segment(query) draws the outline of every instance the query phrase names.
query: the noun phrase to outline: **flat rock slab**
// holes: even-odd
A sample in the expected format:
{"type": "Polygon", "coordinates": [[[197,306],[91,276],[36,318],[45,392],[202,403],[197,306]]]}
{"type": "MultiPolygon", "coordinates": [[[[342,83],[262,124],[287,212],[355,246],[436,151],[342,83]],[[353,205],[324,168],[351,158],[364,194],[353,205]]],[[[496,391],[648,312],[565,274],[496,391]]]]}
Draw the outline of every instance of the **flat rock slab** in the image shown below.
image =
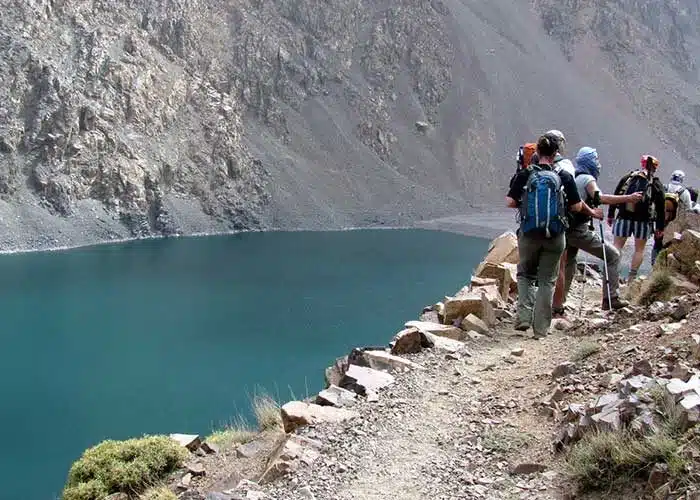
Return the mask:
{"type": "Polygon", "coordinates": [[[461,329],[455,326],[445,325],[434,323],[415,321],[408,321],[405,325],[406,328],[414,327],[423,333],[430,333],[442,337],[449,338],[455,340],[463,340],[465,337],[465,332],[461,329]]]}
{"type": "Polygon", "coordinates": [[[416,327],[404,329],[397,333],[391,343],[391,353],[396,355],[401,354],[417,353],[421,351],[424,346],[424,336],[416,327]]]}
{"type": "Polygon", "coordinates": [[[266,451],[268,446],[266,442],[262,440],[254,440],[247,443],[239,445],[236,449],[236,453],[237,457],[242,458],[255,458],[261,455],[266,451]]]}
{"type": "Polygon", "coordinates": [[[169,437],[177,442],[182,446],[187,448],[188,450],[193,451],[197,450],[201,445],[201,440],[199,435],[195,435],[174,433],[169,435],[169,437]]]}
{"type": "Polygon", "coordinates": [[[306,403],[299,401],[291,401],[282,406],[281,411],[282,419],[285,432],[289,433],[298,428],[303,426],[312,425],[322,422],[339,422],[353,418],[358,416],[357,412],[345,409],[306,403]]]}
{"type": "Polygon", "coordinates": [[[319,392],[319,393],[316,399],[316,403],[322,405],[328,405],[338,407],[343,407],[352,406],[356,401],[356,394],[353,392],[338,386],[332,385],[327,388],[319,392]]]}
{"type": "Polygon", "coordinates": [[[359,394],[364,395],[370,392],[376,393],[377,391],[394,383],[395,379],[391,374],[366,367],[351,364],[348,369],[339,387],[354,391],[359,394]]]}
{"type": "Polygon", "coordinates": [[[465,348],[465,343],[458,340],[454,340],[450,338],[445,337],[441,337],[430,333],[425,333],[426,337],[434,344],[434,348],[442,351],[446,351],[450,353],[455,353],[461,351],[465,348]]]}
{"type": "Polygon", "coordinates": [[[390,371],[395,370],[418,369],[422,369],[423,367],[409,360],[391,354],[385,351],[375,350],[367,350],[362,352],[362,358],[366,361],[370,368],[377,370],[385,370],[390,371]]]}

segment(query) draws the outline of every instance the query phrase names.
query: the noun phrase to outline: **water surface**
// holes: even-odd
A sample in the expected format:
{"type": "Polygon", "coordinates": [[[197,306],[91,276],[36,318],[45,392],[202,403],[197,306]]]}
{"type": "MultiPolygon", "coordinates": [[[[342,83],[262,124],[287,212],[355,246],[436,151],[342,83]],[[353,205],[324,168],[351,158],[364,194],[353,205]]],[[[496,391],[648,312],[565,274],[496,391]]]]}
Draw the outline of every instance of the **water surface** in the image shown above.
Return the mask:
{"type": "Polygon", "coordinates": [[[88,447],[108,438],[120,439],[150,433],[207,433],[239,413],[249,414],[249,398],[259,386],[283,401],[322,389],[324,367],[356,345],[385,345],[406,320],[415,319],[423,307],[462,287],[486,249],[489,241],[450,233],[421,230],[370,230],[338,232],[252,233],[227,236],[142,241],[82,248],[68,251],[0,256],[0,338],[4,354],[0,369],[0,427],[6,432],[0,466],[4,478],[0,496],[4,500],[47,500],[59,497],[69,465],[88,447]]]}

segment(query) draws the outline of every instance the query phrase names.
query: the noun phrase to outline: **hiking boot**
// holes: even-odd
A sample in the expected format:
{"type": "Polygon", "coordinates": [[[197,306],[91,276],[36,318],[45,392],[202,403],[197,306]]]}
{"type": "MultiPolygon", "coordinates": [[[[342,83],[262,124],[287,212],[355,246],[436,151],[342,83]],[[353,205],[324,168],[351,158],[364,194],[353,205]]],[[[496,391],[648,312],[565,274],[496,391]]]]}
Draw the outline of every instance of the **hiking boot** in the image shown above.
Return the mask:
{"type": "Polygon", "coordinates": [[[602,310],[605,311],[610,310],[610,305],[612,305],[612,310],[618,310],[628,306],[629,304],[627,301],[623,300],[618,297],[611,298],[610,304],[607,299],[603,299],[602,304],[602,310]]]}
{"type": "Polygon", "coordinates": [[[514,329],[518,331],[525,331],[527,330],[532,326],[528,323],[519,321],[515,326],[514,329]]]}
{"type": "Polygon", "coordinates": [[[566,313],[564,305],[560,307],[553,307],[552,310],[552,317],[555,318],[564,318],[566,317],[566,313]]]}

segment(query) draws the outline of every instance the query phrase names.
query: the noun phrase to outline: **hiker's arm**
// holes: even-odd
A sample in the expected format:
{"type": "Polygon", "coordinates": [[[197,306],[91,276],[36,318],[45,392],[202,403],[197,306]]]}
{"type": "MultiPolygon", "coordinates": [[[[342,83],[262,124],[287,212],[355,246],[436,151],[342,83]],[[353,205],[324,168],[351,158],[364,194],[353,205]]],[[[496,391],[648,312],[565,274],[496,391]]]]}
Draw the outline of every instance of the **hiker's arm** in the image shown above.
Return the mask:
{"type": "MultiPolygon", "coordinates": [[[[608,222],[612,221],[615,217],[615,213],[617,208],[616,204],[610,204],[608,211],[608,222]]],[[[616,196],[618,196],[628,176],[623,176],[618,183],[615,189],[614,194],[616,196]]]]}
{"type": "Polygon", "coordinates": [[[580,202],[581,207],[580,210],[574,210],[572,206],[570,209],[576,212],[579,212],[584,215],[593,218],[602,220],[604,215],[602,209],[600,208],[595,209],[591,207],[585,202],[580,202]]]}
{"type": "Polygon", "coordinates": [[[693,203],[691,199],[689,191],[686,189],[680,194],[679,198],[682,204],[686,210],[689,210],[693,208],[693,203]]]}
{"type": "MultiPolygon", "coordinates": [[[[609,205],[613,205],[631,202],[640,202],[643,196],[642,192],[628,195],[603,194],[601,191],[600,196],[600,200],[601,204],[609,205]]],[[[596,182],[593,181],[587,185],[587,193],[594,199],[596,191],[600,192],[596,182]]]]}
{"type": "Polygon", "coordinates": [[[527,175],[523,173],[525,171],[519,171],[511,182],[510,187],[505,199],[506,206],[510,208],[517,208],[521,205],[519,201],[522,195],[527,179],[527,175]]]}
{"type": "Polygon", "coordinates": [[[518,208],[518,202],[514,199],[508,196],[505,199],[507,207],[512,208],[518,208]]]}
{"type": "MultiPolygon", "coordinates": [[[[572,205],[569,205],[569,210],[576,213],[582,212],[584,209],[584,205],[589,211],[591,211],[590,207],[589,207],[583,202],[579,201],[579,202],[572,205]]],[[[592,216],[592,215],[586,212],[583,212],[585,214],[592,216]]]]}

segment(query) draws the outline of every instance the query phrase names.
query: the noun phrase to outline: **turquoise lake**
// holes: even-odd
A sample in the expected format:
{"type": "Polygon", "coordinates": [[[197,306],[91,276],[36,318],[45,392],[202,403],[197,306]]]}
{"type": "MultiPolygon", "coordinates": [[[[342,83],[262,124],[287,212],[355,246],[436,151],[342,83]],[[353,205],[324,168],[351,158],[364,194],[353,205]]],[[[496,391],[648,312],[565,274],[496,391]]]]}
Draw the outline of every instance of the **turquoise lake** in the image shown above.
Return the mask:
{"type": "Polygon", "coordinates": [[[139,241],[56,252],[0,255],[1,302],[3,362],[0,366],[0,427],[6,432],[0,466],[3,473],[2,500],[51,500],[59,497],[69,466],[88,447],[108,438],[121,439],[149,433],[208,433],[240,414],[249,415],[249,397],[261,387],[283,402],[322,389],[324,367],[357,345],[385,345],[407,320],[416,319],[423,308],[464,285],[488,247],[488,240],[425,230],[366,230],[334,232],[251,233],[222,236],[139,241]]]}

